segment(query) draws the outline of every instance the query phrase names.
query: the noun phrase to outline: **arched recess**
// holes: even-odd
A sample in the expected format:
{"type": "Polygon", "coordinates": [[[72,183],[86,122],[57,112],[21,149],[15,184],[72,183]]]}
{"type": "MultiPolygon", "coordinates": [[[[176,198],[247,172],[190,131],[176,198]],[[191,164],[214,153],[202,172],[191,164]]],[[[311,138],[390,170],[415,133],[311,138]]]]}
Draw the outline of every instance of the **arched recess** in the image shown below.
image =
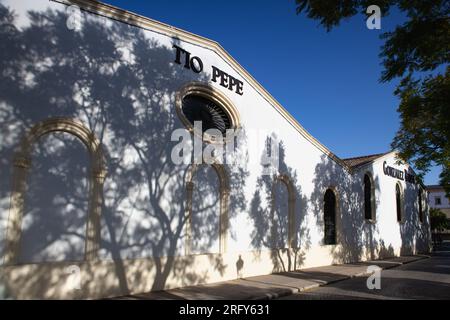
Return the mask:
{"type": "Polygon", "coordinates": [[[422,195],[423,191],[421,187],[419,185],[418,196],[418,212],[419,222],[422,223],[424,222],[423,202],[423,197],[422,195]]]}
{"type": "Polygon", "coordinates": [[[32,146],[41,136],[54,132],[63,132],[71,134],[81,140],[88,150],[90,155],[91,167],[88,215],[88,220],[86,225],[85,250],[85,260],[92,260],[97,258],[98,254],[100,239],[100,221],[102,204],[103,188],[103,184],[106,173],[106,166],[100,142],[96,138],[94,134],[81,123],[73,119],[67,118],[52,118],[41,122],[32,127],[30,131],[22,139],[13,161],[13,178],[6,234],[5,251],[3,259],[4,264],[9,265],[13,265],[17,263],[19,254],[22,229],[21,231],[24,209],[24,202],[28,172],[32,164],[31,159],[32,146]]]}
{"type": "MultiPolygon", "coordinates": [[[[276,203],[276,193],[275,188],[278,183],[283,183],[287,187],[288,193],[288,248],[296,248],[295,219],[295,200],[296,202],[295,193],[295,188],[288,175],[284,174],[280,174],[274,178],[274,181],[272,187],[272,216],[276,203]]],[[[273,215],[271,218],[273,219],[273,215]]]]}
{"type": "MultiPolygon", "coordinates": [[[[219,195],[220,201],[219,224],[219,253],[226,253],[227,236],[228,230],[228,219],[229,197],[230,193],[228,176],[223,165],[215,163],[211,165],[214,169],[219,179],[219,195]]],[[[189,169],[186,178],[186,188],[187,198],[185,218],[186,222],[186,239],[185,254],[187,255],[191,254],[192,242],[192,225],[193,203],[192,204],[194,185],[194,178],[197,171],[201,165],[193,164],[189,169]]]]}
{"type": "Polygon", "coordinates": [[[404,200],[403,189],[399,182],[397,182],[395,186],[395,190],[396,208],[397,222],[402,223],[404,219],[404,200]]]}
{"type": "Polygon", "coordinates": [[[364,175],[364,179],[363,183],[364,187],[364,217],[366,220],[370,220],[372,221],[376,220],[375,194],[375,188],[373,178],[370,172],[366,172],[364,175]]]}

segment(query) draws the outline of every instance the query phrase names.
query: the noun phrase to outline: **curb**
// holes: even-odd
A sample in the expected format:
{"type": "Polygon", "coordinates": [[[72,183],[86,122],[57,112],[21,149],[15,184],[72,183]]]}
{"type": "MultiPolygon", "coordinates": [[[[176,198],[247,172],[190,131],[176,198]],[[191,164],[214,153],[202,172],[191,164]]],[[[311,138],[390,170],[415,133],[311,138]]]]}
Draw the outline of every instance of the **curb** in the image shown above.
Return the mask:
{"type": "MultiPolygon", "coordinates": [[[[353,278],[367,276],[372,273],[366,272],[362,272],[348,276],[344,276],[338,279],[329,281],[325,281],[322,283],[318,283],[299,288],[287,287],[285,288],[292,288],[290,291],[287,289],[286,292],[278,293],[267,293],[262,297],[254,297],[249,300],[271,300],[292,295],[298,293],[310,290],[316,288],[339,282],[351,279],[353,278]]],[[[390,262],[396,264],[391,266],[379,267],[383,270],[386,270],[396,268],[400,266],[430,258],[432,256],[425,255],[417,256],[416,259],[404,262],[390,262]]]]}

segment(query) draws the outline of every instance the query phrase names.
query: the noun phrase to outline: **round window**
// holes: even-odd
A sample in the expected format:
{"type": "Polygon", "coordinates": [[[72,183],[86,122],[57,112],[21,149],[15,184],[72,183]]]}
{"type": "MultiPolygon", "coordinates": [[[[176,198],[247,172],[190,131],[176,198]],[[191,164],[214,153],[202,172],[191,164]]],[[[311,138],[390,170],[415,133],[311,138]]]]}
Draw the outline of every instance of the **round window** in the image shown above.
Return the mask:
{"type": "Polygon", "coordinates": [[[218,129],[225,137],[226,130],[232,128],[232,122],[231,118],[227,113],[224,108],[215,102],[205,97],[194,94],[187,94],[182,100],[182,111],[187,120],[193,125],[195,121],[202,121],[202,131],[204,132],[209,129],[218,129]]]}

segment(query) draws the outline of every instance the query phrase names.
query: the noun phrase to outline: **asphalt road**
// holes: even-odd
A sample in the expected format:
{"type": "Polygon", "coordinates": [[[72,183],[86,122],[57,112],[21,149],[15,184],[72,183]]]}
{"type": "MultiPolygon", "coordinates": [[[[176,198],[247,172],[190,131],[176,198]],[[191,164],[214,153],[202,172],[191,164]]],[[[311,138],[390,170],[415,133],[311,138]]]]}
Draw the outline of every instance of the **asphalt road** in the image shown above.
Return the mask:
{"type": "Polygon", "coordinates": [[[360,277],[350,279],[281,298],[284,300],[320,300],[327,299],[331,300],[340,299],[450,299],[450,242],[447,242],[439,248],[433,253],[431,258],[421,260],[407,264],[391,269],[381,271],[381,289],[367,289],[367,277],[360,277]]]}

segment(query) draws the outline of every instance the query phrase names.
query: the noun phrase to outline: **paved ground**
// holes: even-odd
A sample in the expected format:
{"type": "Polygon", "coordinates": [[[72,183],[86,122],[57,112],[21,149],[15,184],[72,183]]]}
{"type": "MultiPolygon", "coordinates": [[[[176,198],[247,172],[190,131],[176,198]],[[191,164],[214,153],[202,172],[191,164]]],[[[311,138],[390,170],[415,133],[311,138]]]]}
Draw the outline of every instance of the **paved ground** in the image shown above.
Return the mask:
{"type": "MultiPolygon", "coordinates": [[[[116,298],[117,299],[175,299],[198,300],[208,299],[247,300],[251,300],[274,299],[286,296],[299,299],[308,298],[314,298],[314,295],[299,295],[298,293],[321,286],[350,281],[345,279],[350,279],[356,277],[361,277],[368,274],[368,265],[376,265],[384,269],[392,268],[406,265],[410,263],[417,264],[419,260],[428,260],[429,256],[418,256],[407,256],[353,264],[337,265],[314,268],[304,269],[297,271],[266,275],[235,280],[205,285],[192,286],[164,291],[130,295],[116,298]]],[[[365,283],[366,278],[362,278],[357,280],[365,283]]],[[[316,297],[321,298],[320,292],[316,297]]],[[[336,297],[340,295],[336,293],[336,297]]]]}
{"type": "Polygon", "coordinates": [[[393,269],[388,269],[381,272],[381,290],[369,290],[366,285],[367,277],[358,277],[331,284],[304,292],[298,293],[281,298],[287,300],[332,299],[450,299],[450,242],[447,242],[433,253],[431,258],[418,261],[409,264],[405,264],[393,269]]]}

